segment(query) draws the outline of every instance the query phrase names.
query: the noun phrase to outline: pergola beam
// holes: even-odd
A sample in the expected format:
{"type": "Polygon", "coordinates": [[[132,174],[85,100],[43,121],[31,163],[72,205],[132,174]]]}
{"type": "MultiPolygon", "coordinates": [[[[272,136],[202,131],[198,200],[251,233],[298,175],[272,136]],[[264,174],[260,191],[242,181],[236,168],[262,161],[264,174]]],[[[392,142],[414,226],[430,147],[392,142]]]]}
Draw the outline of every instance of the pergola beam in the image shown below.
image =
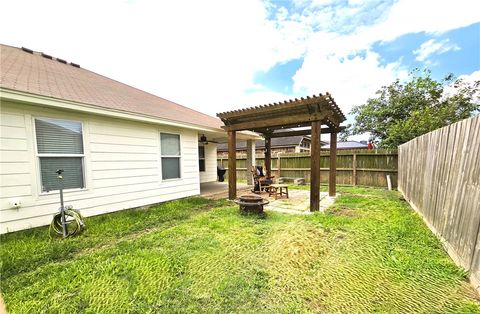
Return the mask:
{"type": "MultiPolygon", "coordinates": [[[[269,137],[272,138],[288,137],[293,136],[310,135],[311,133],[311,129],[307,129],[305,130],[289,131],[272,133],[269,137]]],[[[347,127],[342,126],[341,127],[335,128],[321,128],[321,134],[337,133],[345,129],[347,127]]],[[[258,132],[263,133],[259,129],[258,132]]]]}
{"type": "Polygon", "coordinates": [[[320,94],[317,96],[313,95],[312,97],[306,95],[306,98],[302,97],[299,99],[291,100],[278,103],[269,104],[269,105],[258,106],[246,109],[242,109],[230,112],[217,113],[217,116],[223,120],[224,118],[228,119],[232,115],[236,118],[243,117],[247,117],[253,114],[259,113],[266,114],[277,111],[279,106],[284,110],[289,110],[294,109],[300,106],[309,105],[313,105],[317,104],[320,105],[325,104],[330,105],[334,102],[330,94],[326,93],[325,95],[320,94]]]}
{"type": "Polygon", "coordinates": [[[333,112],[329,110],[323,111],[310,114],[305,114],[284,116],[268,119],[263,119],[251,121],[236,123],[230,125],[222,126],[226,131],[238,131],[252,129],[264,128],[271,127],[275,127],[287,125],[297,124],[315,121],[320,121],[333,114],[333,112]]]}
{"type": "Polygon", "coordinates": [[[330,122],[331,126],[333,127],[333,126],[337,127],[339,126],[341,122],[339,120],[336,116],[337,115],[332,115],[328,117],[327,116],[327,121],[330,122]]]}

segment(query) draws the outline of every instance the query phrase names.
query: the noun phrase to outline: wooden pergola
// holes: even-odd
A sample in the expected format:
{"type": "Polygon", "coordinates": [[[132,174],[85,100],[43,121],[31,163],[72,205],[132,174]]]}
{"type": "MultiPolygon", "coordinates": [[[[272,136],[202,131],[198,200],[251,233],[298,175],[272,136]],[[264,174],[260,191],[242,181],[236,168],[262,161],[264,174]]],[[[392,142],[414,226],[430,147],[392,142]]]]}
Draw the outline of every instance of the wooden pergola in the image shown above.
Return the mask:
{"type": "Polygon", "coordinates": [[[336,155],[337,133],[344,128],[339,125],[346,119],[330,94],[314,96],[286,101],[283,102],[220,113],[216,114],[225,124],[224,128],[228,133],[228,167],[229,199],[234,200],[236,196],[236,132],[247,130],[262,134],[265,139],[265,161],[266,175],[271,176],[271,139],[275,137],[284,137],[311,134],[311,174],[310,211],[318,211],[320,206],[320,134],[325,133],[330,133],[330,160],[329,183],[329,195],[333,197],[336,193],[336,155]],[[284,129],[300,128],[300,130],[284,130],[284,129]]]}

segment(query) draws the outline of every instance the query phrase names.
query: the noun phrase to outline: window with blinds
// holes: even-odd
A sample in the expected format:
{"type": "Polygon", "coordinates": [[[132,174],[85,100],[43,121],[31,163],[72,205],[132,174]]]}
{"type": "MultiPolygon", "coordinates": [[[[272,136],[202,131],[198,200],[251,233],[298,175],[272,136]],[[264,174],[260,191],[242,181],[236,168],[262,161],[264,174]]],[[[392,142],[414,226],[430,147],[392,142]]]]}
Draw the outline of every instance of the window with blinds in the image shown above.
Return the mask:
{"type": "Polygon", "coordinates": [[[180,135],[176,134],[162,133],[160,134],[161,146],[161,157],[162,179],[165,180],[179,178],[181,177],[181,158],[180,139],[180,135]]]}
{"type": "Polygon", "coordinates": [[[46,118],[35,118],[35,125],[37,148],[37,155],[39,159],[41,182],[41,191],[44,192],[59,190],[61,184],[66,189],[84,188],[84,169],[83,165],[84,157],[82,126],[81,122],[46,118]],[[55,172],[59,169],[63,169],[63,180],[59,181],[55,172]]]}
{"type": "Polygon", "coordinates": [[[198,146],[199,158],[199,171],[201,172],[205,172],[205,147],[203,146],[198,146]]]}

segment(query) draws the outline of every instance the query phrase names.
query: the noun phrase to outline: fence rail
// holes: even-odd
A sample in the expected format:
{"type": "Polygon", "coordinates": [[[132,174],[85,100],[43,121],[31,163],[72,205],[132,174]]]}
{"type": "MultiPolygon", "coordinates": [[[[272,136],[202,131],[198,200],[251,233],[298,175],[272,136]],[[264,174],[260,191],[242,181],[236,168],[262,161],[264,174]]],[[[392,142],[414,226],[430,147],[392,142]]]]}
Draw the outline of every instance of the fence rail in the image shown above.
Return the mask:
{"type": "Polygon", "coordinates": [[[398,188],[416,211],[420,213],[431,230],[440,238],[451,257],[460,265],[471,273],[471,281],[480,292],[480,143],[480,115],[451,125],[416,138],[409,142],[399,146],[399,184],[398,188]]]}
{"type": "MultiPolygon", "coordinates": [[[[397,184],[397,150],[346,150],[344,151],[337,151],[337,183],[347,185],[357,185],[383,187],[387,186],[386,176],[390,175],[394,188],[397,184]]],[[[272,157],[272,174],[277,177],[283,177],[304,178],[308,183],[310,180],[310,157],[308,153],[292,153],[290,154],[282,154],[272,157]]],[[[322,151],[320,161],[321,183],[328,183],[329,169],[329,151],[322,151]]],[[[246,157],[242,156],[237,156],[237,178],[244,181],[250,173],[246,168],[246,157]]],[[[217,158],[218,165],[228,169],[228,158],[217,158]]],[[[256,156],[256,164],[264,165],[264,160],[263,156],[256,156]]]]}

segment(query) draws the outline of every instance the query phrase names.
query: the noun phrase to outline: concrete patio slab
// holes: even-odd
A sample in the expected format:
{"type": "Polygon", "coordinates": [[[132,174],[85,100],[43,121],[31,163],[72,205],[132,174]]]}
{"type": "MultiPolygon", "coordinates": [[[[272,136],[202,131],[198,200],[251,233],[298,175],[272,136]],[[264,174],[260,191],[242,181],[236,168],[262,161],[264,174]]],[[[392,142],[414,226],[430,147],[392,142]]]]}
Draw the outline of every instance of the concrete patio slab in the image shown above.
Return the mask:
{"type": "MultiPolygon", "coordinates": [[[[264,198],[269,200],[271,202],[263,208],[267,211],[275,211],[285,213],[307,215],[314,213],[310,211],[310,191],[304,190],[289,189],[289,198],[282,198],[276,200],[274,196],[269,196],[268,193],[255,194],[251,191],[252,187],[245,184],[237,183],[237,196],[253,194],[254,195],[259,195],[264,198]]],[[[201,193],[200,195],[204,197],[213,199],[228,198],[228,182],[209,182],[200,184],[201,193]]],[[[336,197],[329,197],[327,192],[320,192],[320,212],[323,212],[334,203],[336,197]]]]}
{"type": "MultiPolygon", "coordinates": [[[[310,211],[310,191],[304,190],[297,190],[291,189],[289,192],[289,198],[284,198],[275,200],[275,197],[266,197],[270,200],[270,204],[266,205],[265,209],[269,211],[275,211],[284,213],[297,214],[301,214],[306,215],[315,213],[310,211]]],[[[330,197],[327,192],[320,192],[320,212],[323,212],[330,206],[334,203],[336,197],[330,197]]]]}
{"type": "MultiPolygon", "coordinates": [[[[295,214],[307,215],[315,213],[310,211],[310,191],[306,190],[301,190],[289,189],[289,198],[282,198],[277,199],[273,196],[269,196],[268,193],[261,193],[260,196],[270,201],[270,203],[263,208],[267,211],[275,211],[284,213],[295,214]]],[[[327,192],[320,192],[320,212],[324,212],[327,208],[333,204],[338,193],[335,197],[330,197],[327,192]]],[[[251,191],[247,190],[242,193],[238,195],[246,195],[253,194],[251,191]]]]}
{"type": "MultiPolygon", "coordinates": [[[[209,182],[205,183],[200,183],[200,195],[207,198],[216,199],[224,198],[228,197],[228,182],[209,182]]],[[[245,193],[249,192],[252,187],[245,184],[237,183],[237,195],[245,194],[245,193]]]]}

